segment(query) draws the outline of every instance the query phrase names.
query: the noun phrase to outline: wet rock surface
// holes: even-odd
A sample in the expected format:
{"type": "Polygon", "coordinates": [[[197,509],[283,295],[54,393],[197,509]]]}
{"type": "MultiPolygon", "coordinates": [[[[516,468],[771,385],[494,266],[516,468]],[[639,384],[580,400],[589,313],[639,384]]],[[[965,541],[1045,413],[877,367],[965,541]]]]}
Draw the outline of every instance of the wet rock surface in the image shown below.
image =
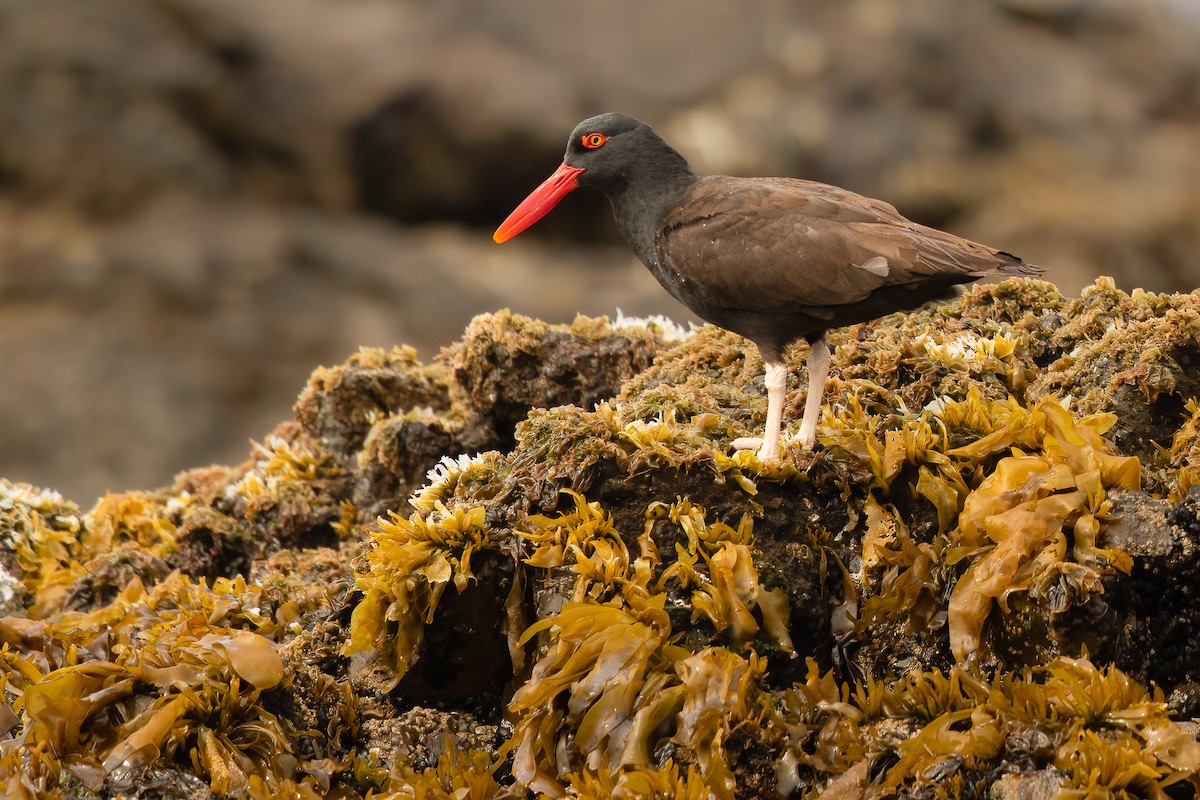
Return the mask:
{"type": "MultiPolygon", "coordinates": [[[[973,288],[951,304],[840,331],[815,452],[789,445],[783,463],[766,466],[729,443],[761,426],[765,408],[758,355],[744,340],[710,327],[687,333],[663,322],[580,320],[557,327],[506,312],[476,319],[437,364],[422,364],[410,349],[362,350],[340,365],[316,370],[296,402],[296,420],[278,424],[239,466],[189,470],[161,491],[111,494],[87,512],[51,491],[0,482],[0,556],[9,590],[1,626],[0,776],[14,796],[278,796],[665,797],[1036,797],[1119,790],[1142,796],[1200,789],[1198,728],[1196,413],[1157,414],[1164,396],[1188,410],[1186,379],[1131,394],[1114,410],[1102,402],[1117,373],[1136,368],[1136,355],[1115,350],[1102,368],[1090,369],[1081,356],[1096,330],[1145,323],[1143,346],[1187,364],[1200,350],[1196,295],[1126,294],[1101,280],[1074,299],[1029,279],[973,288]],[[1124,416],[1157,421],[1145,434],[1163,447],[1141,460],[1123,447],[1124,416]]],[[[789,430],[804,399],[802,345],[790,352],[789,430]]]]}

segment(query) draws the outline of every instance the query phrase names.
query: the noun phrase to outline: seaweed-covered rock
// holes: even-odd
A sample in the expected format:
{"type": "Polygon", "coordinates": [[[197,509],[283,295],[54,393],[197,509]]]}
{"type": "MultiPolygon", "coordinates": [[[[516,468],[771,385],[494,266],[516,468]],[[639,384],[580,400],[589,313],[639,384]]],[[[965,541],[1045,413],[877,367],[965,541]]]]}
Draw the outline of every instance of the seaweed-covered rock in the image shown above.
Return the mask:
{"type": "Polygon", "coordinates": [[[1109,279],[1101,279],[1064,308],[1064,323],[1049,340],[1051,351],[1062,355],[1044,369],[1029,390],[1031,397],[1055,396],[1069,399],[1080,413],[1114,412],[1118,415],[1112,438],[1125,451],[1152,463],[1160,447],[1169,447],[1190,399],[1200,396],[1200,294],[1162,295],[1138,291],[1128,294],[1117,289],[1109,279]]]}
{"type": "Polygon", "coordinates": [[[1144,675],[1162,687],[1185,687],[1196,679],[1196,665],[1200,663],[1200,609],[1194,577],[1200,569],[1200,498],[1195,491],[1176,504],[1142,493],[1118,492],[1112,498],[1114,518],[1106,532],[1107,543],[1128,553],[1134,562],[1129,581],[1112,581],[1107,595],[1121,626],[1113,640],[1115,661],[1130,673],[1144,675]]]}
{"type": "Polygon", "coordinates": [[[505,312],[494,315],[483,315],[472,321],[464,336],[447,354],[457,381],[473,410],[493,421],[502,440],[511,443],[509,430],[533,408],[573,405],[589,407],[616,394],[623,382],[650,365],[656,345],[651,331],[637,326],[616,330],[605,321],[580,317],[567,329],[505,312]]]}
{"type": "MultiPolygon", "coordinates": [[[[1197,712],[1198,445],[1189,376],[1162,377],[1200,359],[1188,297],[1122,294],[1103,281],[1075,300],[1036,280],[974,287],[952,303],[840,331],[815,452],[788,445],[783,463],[768,465],[730,443],[761,425],[765,407],[758,354],[739,337],[710,327],[683,333],[662,322],[585,320],[557,327],[503,313],[478,319],[438,365],[421,365],[407,349],[361,351],[341,366],[317,370],[296,406],[297,421],[279,424],[239,466],[195,469],[158,492],[111,494],[85,514],[53,493],[0,483],[0,529],[8,615],[0,618],[0,776],[13,796],[77,797],[195,785],[216,796],[712,798],[1124,795],[1200,792],[1200,746],[1187,719],[1197,712]],[[1171,365],[1156,373],[1128,347],[1104,363],[1088,349],[1116,326],[1138,324],[1171,365]],[[1141,406],[1113,406],[1110,389],[1129,378],[1141,406]],[[1192,416],[1157,413],[1166,396],[1192,416]]],[[[788,387],[789,427],[806,388],[788,387]]],[[[795,373],[806,355],[801,345],[788,354],[795,373]]]]}
{"type": "Polygon", "coordinates": [[[580,317],[570,326],[556,326],[504,311],[475,318],[460,341],[442,354],[444,364],[422,365],[411,348],[363,349],[341,366],[316,370],[295,406],[298,421],[344,471],[355,476],[350,500],[363,511],[362,520],[371,519],[401,505],[442,458],[510,446],[515,425],[535,406],[589,405],[617,393],[622,382],[648,366],[656,347],[655,333],[644,327],[611,327],[606,320],[580,317]]]}
{"type": "Polygon", "coordinates": [[[56,492],[0,480],[0,608],[6,613],[16,613],[29,604],[31,588],[27,576],[39,572],[48,561],[52,563],[76,550],[83,516],[79,508],[56,492]]]}

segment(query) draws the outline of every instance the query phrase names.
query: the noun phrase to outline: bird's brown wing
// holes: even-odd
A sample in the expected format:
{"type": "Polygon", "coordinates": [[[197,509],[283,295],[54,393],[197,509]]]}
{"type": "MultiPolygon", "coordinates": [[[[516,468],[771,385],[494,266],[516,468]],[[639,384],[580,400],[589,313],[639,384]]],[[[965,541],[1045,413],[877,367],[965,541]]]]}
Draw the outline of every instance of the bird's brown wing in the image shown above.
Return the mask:
{"type": "Polygon", "coordinates": [[[709,302],[723,308],[785,313],[860,302],[881,288],[932,283],[948,285],[974,280],[1007,265],[1021,265],[1016,257],[906,220],[889,204],[828,185],[795,179],[744,179],[716,176],[703,179],[661,222],[657,249],[663,266],[703,289],[709,302]]]}

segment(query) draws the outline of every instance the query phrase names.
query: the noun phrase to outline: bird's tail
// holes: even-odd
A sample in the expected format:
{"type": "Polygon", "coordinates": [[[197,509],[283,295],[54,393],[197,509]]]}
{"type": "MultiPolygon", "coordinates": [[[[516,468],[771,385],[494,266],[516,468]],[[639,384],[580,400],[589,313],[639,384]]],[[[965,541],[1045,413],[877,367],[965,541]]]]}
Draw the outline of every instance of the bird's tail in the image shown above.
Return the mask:
{"type": "Polygon", "coordinates": [[[1000,250],[997,254],[1002,257],[1010,260],[997,268],[996,272],[1000,274],[1009,275],[1018,275],[1031,276],[1043,274],[1045,270],[1043,267],[1025,262],[1019,257],[1000,250]]]}

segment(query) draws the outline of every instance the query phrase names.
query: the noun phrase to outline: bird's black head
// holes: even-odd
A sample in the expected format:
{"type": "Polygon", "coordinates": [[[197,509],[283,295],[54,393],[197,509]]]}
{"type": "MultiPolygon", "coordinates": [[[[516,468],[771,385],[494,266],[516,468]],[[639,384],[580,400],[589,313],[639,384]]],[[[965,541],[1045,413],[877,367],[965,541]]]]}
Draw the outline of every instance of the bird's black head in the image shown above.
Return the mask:
{"type": "Polygon", "coordinates": [[[605,113],[585,120],[577,125],[569,138],[563,164],[584,170],[576,178],[580,186],[592,186],[608,191],[619,190],[632,181],[642,178],[661,180],[672,174],[691,174],[685,159],[645,123],[633,118],[615,113],[605,113]]]}
{"type": "MultiPolygon", "coordinates": [[[[624,197],[636,197],[638,202],[624,205],[629,214],[640,214],[656,220],[659,214],[652,208],[665,206],[669,199],[677,196],[694,177],[685,159],[643,122],[616,113],[606,113],[583,121],[572,132],[562,165],[521,203],[498,228],[493,237],[498,244],[506,241],[527,228],[551,210],[569,193],[582,186],[595,187],[605,192],[616,209],[624,197]]],[[[622,225],[622,217],[618,214],[618,225],[622,225]]]]}

